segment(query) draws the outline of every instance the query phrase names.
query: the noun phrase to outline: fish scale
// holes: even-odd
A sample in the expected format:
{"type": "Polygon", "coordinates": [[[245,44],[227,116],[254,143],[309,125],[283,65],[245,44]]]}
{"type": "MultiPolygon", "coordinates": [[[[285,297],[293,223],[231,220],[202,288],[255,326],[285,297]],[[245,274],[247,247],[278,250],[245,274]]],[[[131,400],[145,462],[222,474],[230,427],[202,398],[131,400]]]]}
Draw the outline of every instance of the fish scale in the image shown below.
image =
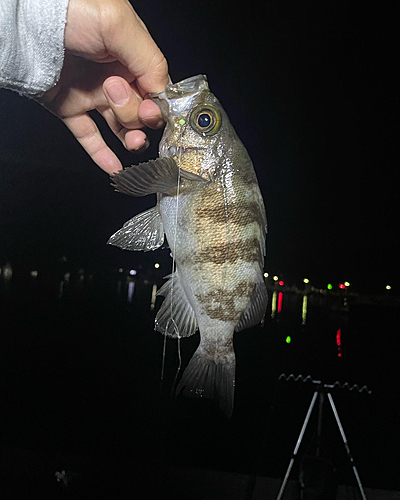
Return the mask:
{"type": "Polygon", "coordinates": [[[176,389],[177,394],[182,393],[187,396],[216,399],[221,410],[228,416],[232,414],[234,402],[235,374],[234,332],[253,326],[262,320],[267,306],[267,294],[263,277],[263,267],[265,250],[266,217],[263,201],[250,157],[234,130],[217,98],[211,93],[205,76],[199,75],[174,84],[168,84],[164,92],[152,95],[152,99],[160,106],[166,125],[159,149],[159,158],[127,169],[111,177],[117,191],[137,196],[158,192],[156,207],[134,217],[110,238],[109,243],[130,250],[153,250],[163,245],[165,235],[172,250],[176,269],[159,292],[165,299],[155,319],[156,330],[166,335],[177,338],[186,337],[200,330],[200,343],[183,374],[176,389]]]}

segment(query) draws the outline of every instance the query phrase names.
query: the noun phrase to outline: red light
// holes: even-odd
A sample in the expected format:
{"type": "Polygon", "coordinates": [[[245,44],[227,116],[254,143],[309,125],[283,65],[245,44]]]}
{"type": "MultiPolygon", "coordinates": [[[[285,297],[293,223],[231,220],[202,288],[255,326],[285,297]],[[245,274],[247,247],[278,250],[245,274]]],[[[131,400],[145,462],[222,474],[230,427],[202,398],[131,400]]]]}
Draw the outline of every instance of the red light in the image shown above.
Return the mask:
{"type": "Polygon", "coordinates": [[[282,292],[279,292],[278,297],[278,312],[279,314],[282,310],[283,294],[282,292]]]}
{"type": "Polygon", "coordinates": [[[346,288],[344,284],[340,283],[342,284],[339,284],[339,288],[341,289],[345,289],[346,288]]]}
{"type": "Polygon", "coordinates": [[[342,333],[341,329],[338,329],[336,332],[336,341],[338,352],[338,357],[342,358],[342,351],[341,353],[342,348],[341,345],[342,347],[341,337],[342,333]]]}
{"type": "Polygon", "coordinates": [[[283,281],[279,281],[278,283],[281,287],[282,285],[283,287],[284,283],[283,281]]]}

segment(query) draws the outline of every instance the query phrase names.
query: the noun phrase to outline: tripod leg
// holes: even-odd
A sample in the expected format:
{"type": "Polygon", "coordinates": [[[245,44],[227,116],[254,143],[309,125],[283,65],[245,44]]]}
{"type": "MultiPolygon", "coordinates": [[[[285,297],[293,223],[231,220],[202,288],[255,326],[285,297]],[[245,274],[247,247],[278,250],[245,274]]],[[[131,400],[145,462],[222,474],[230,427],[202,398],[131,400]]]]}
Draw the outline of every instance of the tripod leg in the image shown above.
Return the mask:
{"type": "Polygon", "coordinates": [[[300,446],[307,426],[314,406],[318,395],[318,391],[315,391],[307,413],[298,439],[294,450],[286,473],[276,500],[281,500],[289,478],[290,473],[292,468],[300,446]]]}
{"type": "Polygon", "coordinates": [[[332,396],[328,391],[327,395],[333,411],[342,439],[354,473],[360,492],[362,500],[367,500],[357,469],[354,463],[354,460],[352,455],[345,435],[344,430],[342,425],[335,405],[332,396]]]}

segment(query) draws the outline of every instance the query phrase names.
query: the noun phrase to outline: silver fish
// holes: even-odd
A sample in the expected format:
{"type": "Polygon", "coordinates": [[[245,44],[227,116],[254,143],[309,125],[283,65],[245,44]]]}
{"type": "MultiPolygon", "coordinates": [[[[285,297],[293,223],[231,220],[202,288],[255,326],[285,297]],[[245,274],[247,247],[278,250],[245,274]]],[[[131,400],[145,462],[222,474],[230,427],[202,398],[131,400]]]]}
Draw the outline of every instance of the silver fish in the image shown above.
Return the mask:
{"type": "Polygon", "coordinates": [[[159,158],[126,169],[112,176],[113,185],[117,191],[135,196],[157,193],[157,203],[155,207],[134,217],[112,236],[108,243],[129,250],[154,250],[163,244],[165,233],[177,268],[158,292],[165,297],[155,321],[156,330],[173,338],[189,337],[199,329],[201,340],[178,385],[176,392],[189,396],[217,399],[221,410],[228,416],[232,415],[234,400],[235,374],[234,332],[256,325],[264,318],[268,298],[263,276],[263,265],[265,252],[266,216],[263,201],[250,157],[237,135],[217,98],[211,93],[205,76],[198,75],[174,84],[168,84],[165,91],[151,96],[161,109],[166,125],[159,149],[159,158]]]}

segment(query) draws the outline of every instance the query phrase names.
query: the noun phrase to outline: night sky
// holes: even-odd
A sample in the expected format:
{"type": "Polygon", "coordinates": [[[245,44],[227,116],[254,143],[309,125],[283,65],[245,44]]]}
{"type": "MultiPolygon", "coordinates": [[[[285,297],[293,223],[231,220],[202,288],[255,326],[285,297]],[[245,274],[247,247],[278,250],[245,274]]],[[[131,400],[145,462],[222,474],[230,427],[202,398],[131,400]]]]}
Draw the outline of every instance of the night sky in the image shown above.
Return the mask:
{"type": "MultiPolygon", "coordinates": [[[[133,4],[169,61],[171,78],[175,82],[199,73],[207,74],[211,89],[220,100],[253,160],[267,208],[269,230],[266,270],[283,275],[289,283],[307,276],[317,287],[347,279],[359,290],[375,285],[377,290],[391,283],[394,293],[400,281],[396,250],[398,237],[396,128],[395,110],[398,99],[393,76],[396,60],[393,50],[395,43],[394,4],[386,3],[385,8],[355,2],[335,1],[266,1],[261,11],[259,2],[228,2],[142,1],[133,4]]],[[[107,240],[127,219],[153,204],[153,198],[134,199],[113,192],[107,175],[96,167],[62,123],[36,103],[9,91],[0,90],[0,262],[35,268],[50,266],[63,254],[79,266],[95,268],[124,265],[142,258],[104,245],[107,240]]],[[[99,121],[108,141],[125,166],[156,157],[160,132],[150,132],[151,148],[142,155],[127,152],[99,121]]]]}

